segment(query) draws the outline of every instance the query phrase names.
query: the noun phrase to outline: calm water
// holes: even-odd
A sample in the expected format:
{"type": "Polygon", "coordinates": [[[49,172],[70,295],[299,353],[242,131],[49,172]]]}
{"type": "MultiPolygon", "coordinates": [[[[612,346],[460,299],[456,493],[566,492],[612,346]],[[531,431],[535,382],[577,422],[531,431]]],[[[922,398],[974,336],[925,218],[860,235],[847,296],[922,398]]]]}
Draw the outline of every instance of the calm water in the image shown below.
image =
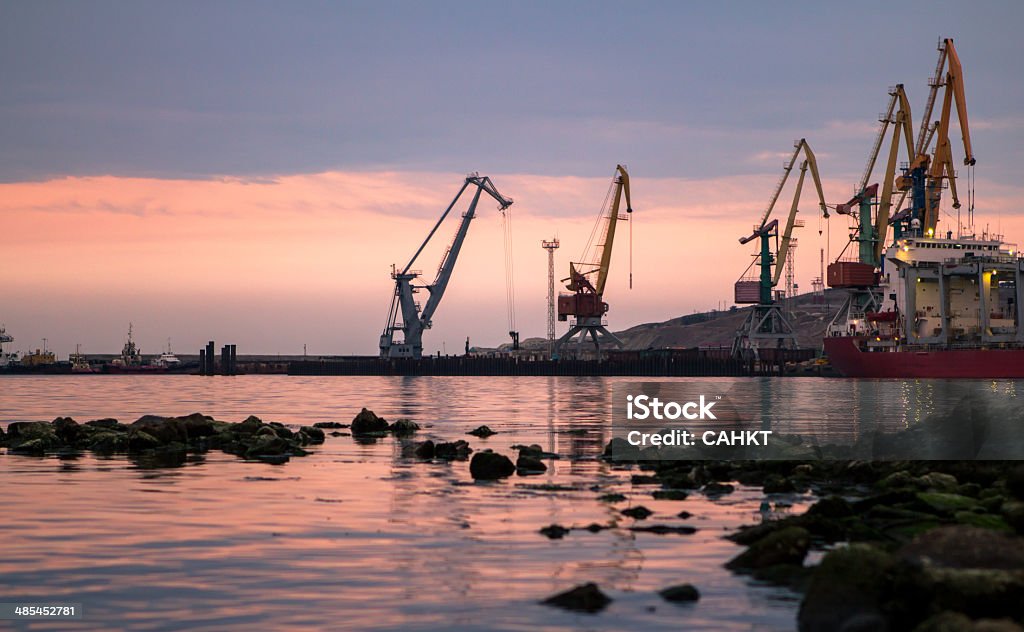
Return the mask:
{"type": "MultiPolygon", "coordinates": [[[[313,629],[318,628],[558,630],[581,627],[598,630],[646,629],[793,630],[798,598],[787,590],[759,585],[720,568],[741,549],[721,538],[726,530],[764,518],[760,490],[744,488],[714,503],[697,494],[682,502],[652,500],[650,486],[631,485],[632,470],[597,460],[610,434],[607,410],[614,378],[334,377],[53,376],[0,378],[0,421],[115,417],[127,423],[146,413],[174,415],[199,411],[231,422],[251,414],[290,425],[337,420],[347,424],[363,405],[390,419],[408,416],[424,427],[416,438],[468,439],[474,448],[489,447],[512,456],[511,444],[536,443],[562,455],[544,475],[474,484],[466,462],[426,463],[404,458],[397,438],[357,444],[350,436],[330,437],[310,455],[281,466],[250,463],[214,450],[177,469],[142,469],[125,457],[62,459],[0,455],[3,506],[0,516],[0,602],[46,600],[84,603],[85,618],[73,625],[65,621],[52,629],[313,629]],[[596,581],[615,601],[600,615],[578,615],[537,604],[539,599],[586,581],[596,581]],[[614,490],[656,511],[646,524],[690,524],[701,529],[692,536],[634,533],[624,528],[634,523],[596,497],[614,490]],[[662,601],[656,591],[682,581],[699,586],[701,602],[680,607],[662,601]],[[560,540],[549,540],[536,532],[550,523],[580,526],[615,521],[620,527],[598,533],[574,532],[560,540]],[[464,434],[482,423],[501,433],[483,441],[464,434]],[[684,509],[694,516],[685,521],[675,516],[684,509]]],[[[779,430],[794,432],[853,417],[829,431],[838,439],[849,438],[864,424],[909,425],[943,401],[943,382],[853,381],[790,378],[761,380],[761,403],[779,430]]],[[[1015,398],[1019,383],[980,383],[978,387],[1015,398]]],[[[810,499],[797,497],[767,511],[802,511],[810,499]]]]}

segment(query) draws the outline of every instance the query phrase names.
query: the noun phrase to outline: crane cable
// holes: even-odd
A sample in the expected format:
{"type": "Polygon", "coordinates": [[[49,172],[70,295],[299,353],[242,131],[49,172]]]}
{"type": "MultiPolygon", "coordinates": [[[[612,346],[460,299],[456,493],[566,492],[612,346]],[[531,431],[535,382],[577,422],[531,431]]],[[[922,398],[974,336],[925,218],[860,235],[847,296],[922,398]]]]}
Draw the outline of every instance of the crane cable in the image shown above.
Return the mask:
{"type": "Polygon", "coordinates": [[[517,331],[515,325],[514,269],[512,249],[512,241],[511,210],[507,208],[501,211],[502,219],[505,256],[505,275],[507,314],[510,334],[517,331]]]}

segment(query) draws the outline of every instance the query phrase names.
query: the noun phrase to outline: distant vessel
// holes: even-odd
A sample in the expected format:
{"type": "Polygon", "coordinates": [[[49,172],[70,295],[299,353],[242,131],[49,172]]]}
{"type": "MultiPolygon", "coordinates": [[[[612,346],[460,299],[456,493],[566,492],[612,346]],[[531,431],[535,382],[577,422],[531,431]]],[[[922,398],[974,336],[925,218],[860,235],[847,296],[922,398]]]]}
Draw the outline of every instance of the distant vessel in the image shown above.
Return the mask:
{"type": "Polygon", "coordinates": [[[14,337],[6,333],[5,326],[0,325],[0,369],[10,366],[18,364],[19,360],[18,353],[4,349],[4,345],[12,343],[14,341],[14,337]]]}
{"type": "Polygon", "coordinates": [[[168,339],[167,350],[161,354],[158,358],[153,361],[153,365],[169,369],[181,367],[181,361],[171,350],[171,346],[170,339],[168,339]]]}
{"type": "Polygon", "coordinates": [[[143,373],[166,372],[168,367],[154,364],[144,364],[141,350],[136,344],[133,339],[133,323],[129,324],[128,336],[123,348],[120,356],[114,359],[106,367],[107,372],[114,373],[143,373]]]}
{"type": "Polygon", "coordinates": [[[86,356],[80,352],[80,345],[76,345],[76,352],[68,357],[71,365],[71,373],[92,373],[97,372],[90,364],[86,356]]]}

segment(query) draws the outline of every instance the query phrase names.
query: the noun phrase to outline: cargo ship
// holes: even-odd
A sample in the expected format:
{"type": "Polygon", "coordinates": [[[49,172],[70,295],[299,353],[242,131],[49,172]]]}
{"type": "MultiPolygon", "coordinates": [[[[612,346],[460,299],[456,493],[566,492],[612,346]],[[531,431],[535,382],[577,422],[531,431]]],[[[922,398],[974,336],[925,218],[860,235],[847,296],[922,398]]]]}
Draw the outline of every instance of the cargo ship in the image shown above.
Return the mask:
{"type": "Polygon", "coordinates": [[[870,273],[878,283],[861,293],[872,292],[877,300],[858,301],[855,292],[828,327],[823,346],[831,365],[845,377],[906,378],[1024,378],[1024,313],[1024,262],[1013,245],[1005,243],[1000,236],[983,236],[977,239],[969,237],[937,239],[925,237],[903,237],[887,249],[880,273],[858,262],[839,262],[829,267],[835,285],[862,283],[870,273]],[[858,303],[868,308],[858,310],[858,303]]]}

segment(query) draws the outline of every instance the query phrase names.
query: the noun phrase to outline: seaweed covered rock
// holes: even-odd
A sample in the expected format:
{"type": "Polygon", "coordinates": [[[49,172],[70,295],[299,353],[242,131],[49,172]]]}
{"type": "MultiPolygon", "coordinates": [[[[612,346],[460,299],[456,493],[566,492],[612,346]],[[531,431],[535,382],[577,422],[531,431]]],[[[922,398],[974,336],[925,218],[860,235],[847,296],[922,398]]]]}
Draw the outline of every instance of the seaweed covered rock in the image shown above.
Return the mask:
{"type": "Polygon", "coordinates": [[[865,544],[852,545],[829,552],[814,572],[798,613],[799,632],[832,632],[843,629],[885,630],[889,629],[883,603],[889,583],[889,576],[895,562],[891,555],[873,546],[865,544]]]}
{"type": "Polygon", "coordinates": [[[300,437],[304,443],[311,444],[319,444],[325,442],[325,434],[322,429],[312,426],[301,426],[299,433],[300,437]]]}
{"type": "Polygon", "coordinates": [[[785,564],[794,565],[802,565],[810,546],[810,535],[808,531],[800,527],[785,527],[752,542],[748,549],[731,560],[725,566],[731,570],[738,571],[750,571],[756,569],[785,564]]]}

